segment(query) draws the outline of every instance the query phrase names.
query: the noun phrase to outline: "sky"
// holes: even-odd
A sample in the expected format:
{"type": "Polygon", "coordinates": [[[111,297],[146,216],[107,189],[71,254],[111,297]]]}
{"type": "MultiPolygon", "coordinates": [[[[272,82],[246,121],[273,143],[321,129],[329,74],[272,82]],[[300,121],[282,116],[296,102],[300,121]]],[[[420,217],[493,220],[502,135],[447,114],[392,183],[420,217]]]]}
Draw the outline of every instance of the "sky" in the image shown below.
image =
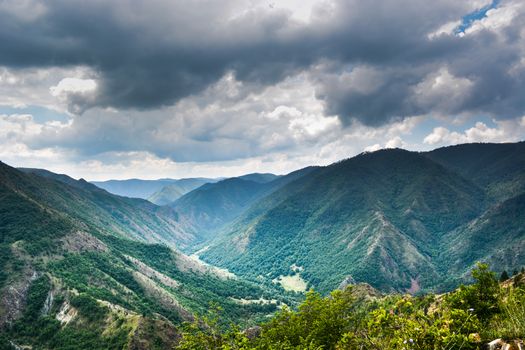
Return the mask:
{"type": "Polygon", "coordinates": [[[252,172],[286,173],[310,165],[325,165],[367,151],[397,147],[421,151],[465,142],[513,142],[525,140],[525,1],[448,0],[432,1],[410,0],[214,0],[111,0],[0,0],[0,160],[12,166],[42,168],[90,180],[137,178],[141,179],[234,176],[252,172]]]}

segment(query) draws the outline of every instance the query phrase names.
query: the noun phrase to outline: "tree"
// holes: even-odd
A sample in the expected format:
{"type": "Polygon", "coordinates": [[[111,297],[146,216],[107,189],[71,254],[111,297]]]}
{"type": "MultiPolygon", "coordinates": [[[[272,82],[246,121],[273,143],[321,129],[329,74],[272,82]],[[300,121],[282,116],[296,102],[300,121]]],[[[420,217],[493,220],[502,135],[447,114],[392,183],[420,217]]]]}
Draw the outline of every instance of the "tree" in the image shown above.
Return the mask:
{"type": "Polygon", "coordinates": [[[500,282],[503,282],[509,279],[509,276],[506,270],[504,270],[501,274],[500,278],[500,282]]]}

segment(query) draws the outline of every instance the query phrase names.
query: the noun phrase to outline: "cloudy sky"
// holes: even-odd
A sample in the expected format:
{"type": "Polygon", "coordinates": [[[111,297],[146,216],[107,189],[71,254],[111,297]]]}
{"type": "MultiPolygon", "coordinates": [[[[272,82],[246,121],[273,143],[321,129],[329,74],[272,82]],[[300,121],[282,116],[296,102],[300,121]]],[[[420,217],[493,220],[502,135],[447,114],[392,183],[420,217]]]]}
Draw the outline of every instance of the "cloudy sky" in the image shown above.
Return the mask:
{"type": "Polygon", "coordinates": [[[186,177],[191,176],[231,176],[254,171],[284,173],[311,164],[325,164],[360,153],[390,146],[422,151],[463,142],[503,142],[525,140],[525,1],[445,0],[271,0],[141,0],[0,0],[0,160],[13,166],[40,167],[86,179],[186,177]]]}

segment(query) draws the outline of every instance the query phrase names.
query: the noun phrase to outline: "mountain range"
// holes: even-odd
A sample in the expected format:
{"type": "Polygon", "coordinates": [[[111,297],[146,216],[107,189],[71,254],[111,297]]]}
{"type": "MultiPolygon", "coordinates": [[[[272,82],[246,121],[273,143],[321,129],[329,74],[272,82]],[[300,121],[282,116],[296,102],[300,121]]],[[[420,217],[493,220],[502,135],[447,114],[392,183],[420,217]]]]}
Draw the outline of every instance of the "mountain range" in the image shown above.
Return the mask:
{"type": "MultiPolygon", "coordinates": [[[[207,265],[178,251],[175,243],[187,240],[190,235],[182,230],[176,213],[168,207],[159,207],[145,200],[116,196],[83,180],[77,180],[43,170],[27,169],[17,170],[0,162],[0,329],[8,329],[11,338],[49,348],[100,348],[101,344],[113,344],[117,349],[130,344],[157,341],[157,348],[164,348],[178,339],[174,326],[206,312],[212,301],[224,311],[224,320],[251,322],[274,311],[278,302],[293,302],[270,285],[266,287],[242,280],[225,271],[207,265]],[[36,331],[33,324],[38,320],[36,331]]],[[[156,348],[150,344],[146,348],[156,348]]]]}
{"type": "Polygon", "coordinates": [[[347,279],[361,281],[383,290],[443,290],[458,284],[478,260],[490,262],[500,270],[517,268],[524,264],[523,220],[525,215],[522,197],[525,190],[525,144],[469,144],[443,148],[430,152],[408,152],[397,148],[362,154],[326,167],[315,168],[281,186],[274,181],[266,184],[272,188],[258,196],[260,185],[243,183],[242,192],[228,190],[233,184],[224,181],[205,187],[181,197],[172,207],[193,225],[199,241],[189,252],[198,250],[202,259],[255,281],[262,279],[276,281],[293,278],[304,285],[328,292],[347,279]],[[221,191],[235,195],[236,208],[230,210],[221,191]],[[212,203],[213,213],[203,207],[202,203],[212,203]],[[199,215],[191,214],[197,209],[203,210],[199,215]]]}
{"type": "Polygon", "coordinates": [[[162,180],[158,183],[138,180],[125,181],[119,185],[122,196],[107,191],[91,183],[41,169],[13,168],[0,162],[0,329],[7,329],[9,339],[43,348],[95,348],[111,343],[116,348],[167,348],[178,340],[181,323],[207,313],[211,305],[222,312],[221,322],[249,325],[264,319],[284,304],[294,306],[306,289],[313,288],[324,293],[345,285],[364,282],[381,291],[418,293],[450,290],[469,279],[468,273],[478,261],[488,262],[496,271],[516,270],[525,265],[525,142],[504,144],[466,144],[422,152],[391,149],[363,153],[327,166],[304,168],[286,175],[250,174],[234,178],[162,180]],[[151,203],[151,196],[156,192],[156,203],[151,203]]]}
{"type": "Polygon", "coordinates": [[[164,205],[174,201],[183,195],[207,183],[213,183],[221,179],[197,178],[185,178],[183,179],[170,179],[148,180],[134,179],[122,180],[92,181],[91,183],[113,194],[126,197],[146,199],[155,204],[160,205],[164,205]]]}

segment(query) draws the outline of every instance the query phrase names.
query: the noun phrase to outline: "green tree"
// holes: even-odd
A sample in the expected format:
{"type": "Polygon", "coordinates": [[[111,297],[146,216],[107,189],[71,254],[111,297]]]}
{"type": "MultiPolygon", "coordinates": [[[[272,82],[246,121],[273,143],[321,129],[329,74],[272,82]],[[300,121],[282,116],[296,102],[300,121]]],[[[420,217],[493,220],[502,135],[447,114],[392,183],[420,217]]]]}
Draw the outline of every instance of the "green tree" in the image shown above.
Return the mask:
{"type": "Polygon", "coordinates": [[[500,282],[503,282],[509,279],[509,276],[506,270],[504,270],[501,274],[500,278],[500,282]]]}
{"type": "Polygon", "coordinates": [[[492,316],[500,312],[499,302],[500,294],[500,287],[497,279],[495,273],[490,270],[488,265],[483,263],[477,263],[476,267],[472,271],[472,277],[476,280],[474,284],[467,286],[461,286],[458,290],[447,297],[447,300],[451,307],[459,309],[468,310],[476,314],[482,324],[486,325],[492,316]]]}

